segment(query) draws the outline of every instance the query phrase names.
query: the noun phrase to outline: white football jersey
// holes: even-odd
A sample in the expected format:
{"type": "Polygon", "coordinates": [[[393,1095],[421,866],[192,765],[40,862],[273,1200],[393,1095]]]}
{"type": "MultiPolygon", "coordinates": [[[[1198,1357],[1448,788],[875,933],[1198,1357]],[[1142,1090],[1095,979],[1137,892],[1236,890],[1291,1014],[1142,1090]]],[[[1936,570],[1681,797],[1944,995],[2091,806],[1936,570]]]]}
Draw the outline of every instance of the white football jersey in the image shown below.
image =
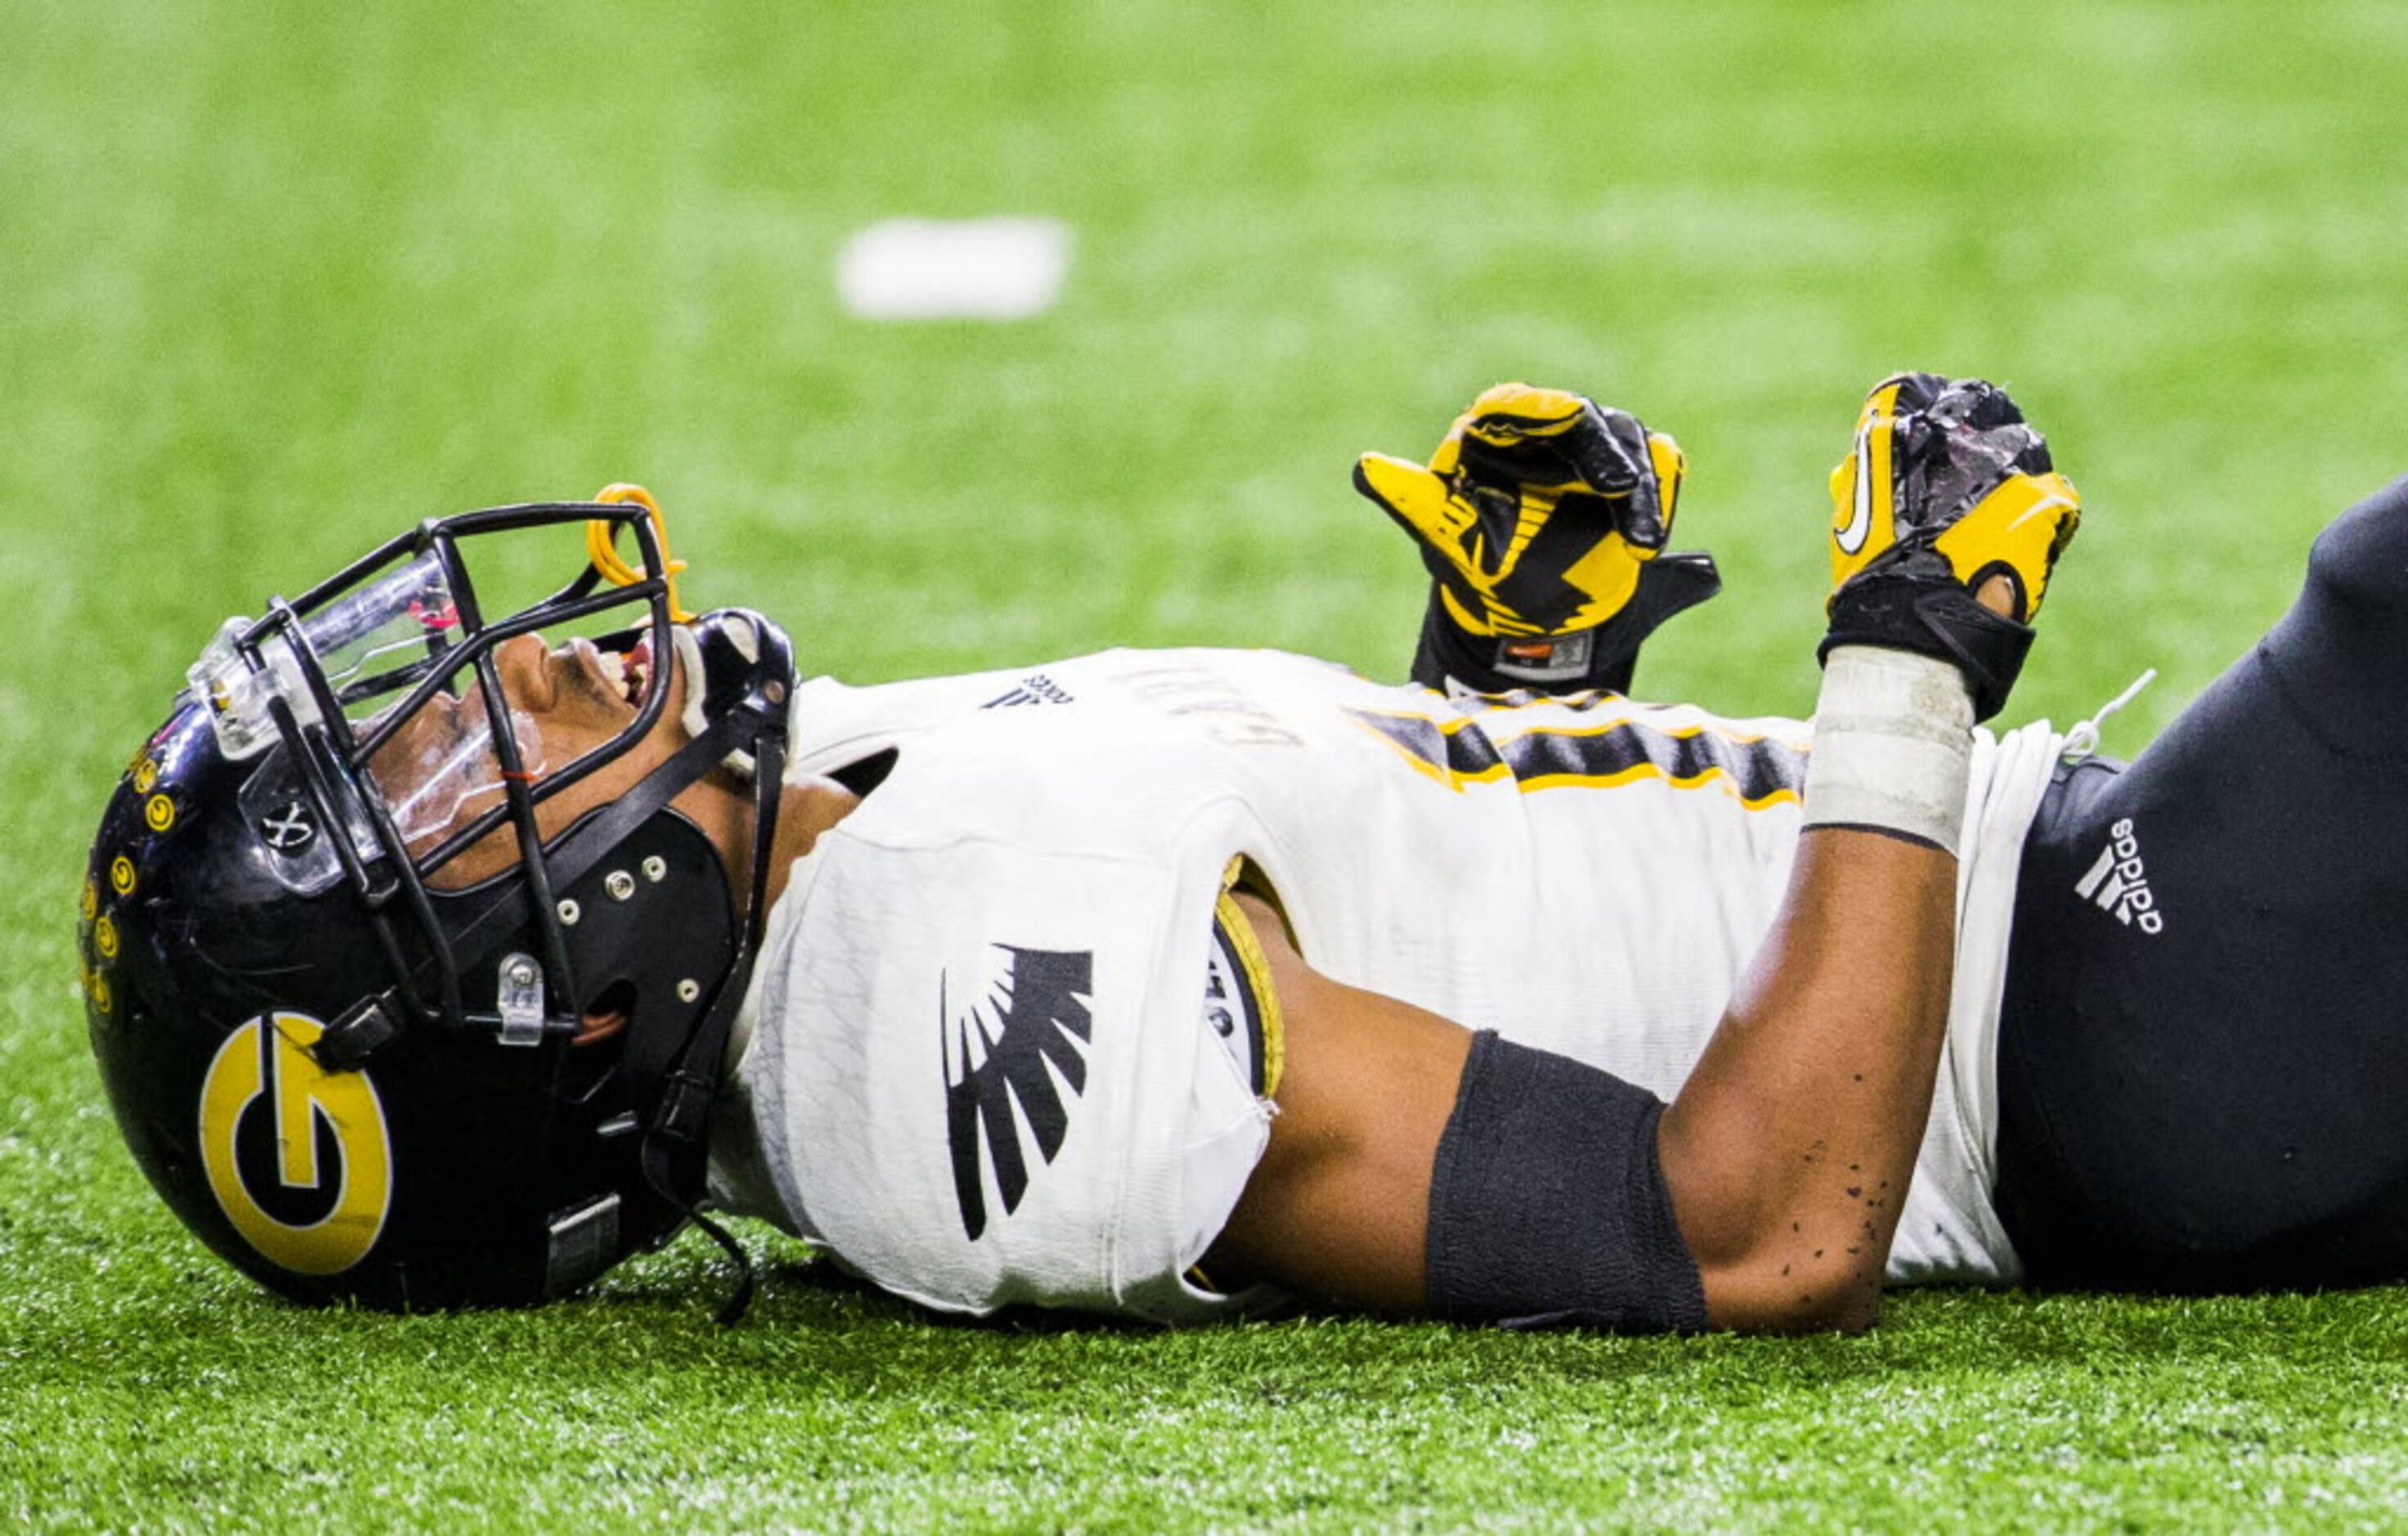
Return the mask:
{"type": "MultiPolygon", "coordinates": [[[[817,679],[796,694],[794,772],[824,773],[893,749],[888,777],[797,865],[770,925],[738,1047],[715,1174],[722,1199],[813,1238],[882,1286],[936,1307],[980,1312],[1020,1300],[1186,1320],[1227,1305],[1191,1276],[1266,1145],[1270,1110],[1200,1022],[1199,1000],[1223,871],[1242,856],[1278,897],[1307,962],[1325,974],[1595,1065],[1669,1098],[1679,1090],[1775,913],[1798,842],[1809,723],[1734,718],[1600,694],[1515,704],[1376,684],[1318,661],[1268,652],[1111,652],[1035,668],[857,689],[817,679]]],[[[2036,725],[2000,740],[1978,732],[1960,874],[1956,994],[1930,1123],[1889,1266],[1893,1281],[2013,1278],[2018,1265],[1990,1206],[1995,1038],[2016,863],[2061,739],[2036,725]]]]}

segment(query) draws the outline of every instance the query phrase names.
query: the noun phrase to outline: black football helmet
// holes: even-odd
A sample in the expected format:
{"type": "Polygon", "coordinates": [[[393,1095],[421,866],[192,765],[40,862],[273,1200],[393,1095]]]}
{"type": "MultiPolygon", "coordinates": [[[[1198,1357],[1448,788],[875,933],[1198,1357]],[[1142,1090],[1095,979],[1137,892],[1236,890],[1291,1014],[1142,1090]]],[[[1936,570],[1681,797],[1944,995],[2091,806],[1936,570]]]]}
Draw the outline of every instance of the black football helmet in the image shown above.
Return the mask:
{"type": "Polygon", "coordinates": [[[787,637],[756,613],[683,614],[657,510],[638,487],[613,487],[595,502],[500,507],[427,522],[257,621],[231,620],[195,665],[171,715],[128,766],[102,817],[82,895],[79,945],[91,1039],[118,1122],[137,1163],[182,1221],[234,1265],[287,1296],[403,1308],[522,1304],[561,1296],[700,1217],[708,1116],[731,1022],[746,990],[759,938],[795,670],[787,637]],[[495,648],[538,629],[586,634],[591,664],[638,706],[620,736],[568,761],[549,762],[535,722],[505,697],[495,648]],[[666,710],[675,656],[686,671],[685,742],[631,789],[546,837],[537,808],[644,740],[666,710]],[[741,910],[721,854],[670,799],[722,768],[752,780],[750,901],[741,910]],[[586,524],[587,566],[565,585],[513,610],[495,611],[478,574],[520,569],[533,531],[586,524]],[[496,834],[516,848],[506,870],[463,884],[444,872],[464,851],[496,834]],[[606,1039],[582,1021],[595,1013],[627,1020],[606,1039]],[[637,563],[619,557],[619,535],[632,534],[637,563]]]}

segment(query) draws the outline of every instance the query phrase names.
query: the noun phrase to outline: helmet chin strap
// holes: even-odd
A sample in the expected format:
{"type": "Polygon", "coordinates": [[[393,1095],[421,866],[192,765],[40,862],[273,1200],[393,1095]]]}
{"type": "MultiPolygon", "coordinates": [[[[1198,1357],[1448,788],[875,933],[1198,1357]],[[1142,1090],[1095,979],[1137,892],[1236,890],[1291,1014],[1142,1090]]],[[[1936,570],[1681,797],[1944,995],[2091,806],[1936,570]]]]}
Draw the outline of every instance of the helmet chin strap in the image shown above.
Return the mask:
{"type": "MultiPolygon", "coordinates": [[[[644,1181],[662,1200],[722,1246],[738,1267],[735,1287],[714,1314],[718,1325],[732,1326],[742,1319],[756,1291],[755,1272],[749,1255],[725,1228],[703,1213],[710,1112],[720,1091],[727,1042],[747,995],[766,928],[785,756],[788,700],[782,680],[769,679],[710,719],[721,701],[707,697],[710,677],[698,635],[682,623],[671,634],[687,689],[684,723],[693,739],[637,789],[638,806],[614,805],[605,817],[626,825],[589,828],[598,849],[608,849],[692,781],[718,767],[752,784],[754,805],[748,894],[736,954],[698,1022],[656,1083],[633,1084],[645,1124],[638,1156],[644,1181]],[[654,780],[667,781],[665,794],[653,790],[654,780]]],[[[738,637],[724,626],[713,634],[713,644],[735,647],[745,665],[759,663],[761,639],[756,630],[738,637]]],[[[672,1227],[657,1240],[663,1245],[676,1235],[672,1227]]],[[[562,877],[573,882],[582,868],[562,877]]]]}
{"type": "MultiPolygon", "coordinates": [[[[729,769],[753,785],[750,882],[736,953],[696,1023],[656,1071],[631,1078],[629,1087],[642,1127],[638,1156],[644,1184],[681,1219],[651,1242],[664,1246],[687,1221],[699,1227],[728,1253],[738,1267],[737,1285],[715,1315],[725,1326],[740,1320],[756,1290],[752,1266],[741,1244],[699,1209],[707,1191],[707,1139],[711,1109],[718,1095],[726,1043],[746,997],[764,935],[786,753],[790,678],[755,675],[739,697],[711,701],[716,719],[687,711],[691,738],[626,793],[581,818],[544,852],[543,868],[552,890],[571,888],[680,794],[715,770],[729,769]]],[[[452,929],[451,944],[456,953],[482,954],[531,920],[551,926],[557,913],[537,910],[531,883],[523,880],[507,883],[483,908],[452,929]]],[[[674,645],[691,695],[699,696],[709,682],[700,645],[680,625],[674,645]]],[[[758,664],[761,638],[737,649],[742,663],[758,664]]]]}
{"type": "MultiPolygon", "coordinates": [[[[554,889],[571,886],[609,855],[640,825],[719,766],[724,757],[759,734],[774,729],[783,741],[783,703],[756,710],[749,701],[714,722],[625,794],[580,819],[546,852],[545,868],[554,889]]],[[[458,952],[473,955],[483,951],[534,916],[526,883],[512,882],[483,911],[456,927],[452,943],[458,952]]],[[[774,819],[775,793],[768,796],[774,819]]]]}
{"type": "Polygon", "coordinates": [[[782,711],[752,742],[755,791],[751,886],[738,950],[698,1026],[691,1034],[663,1081],[657,1109],[648,1117],[638,1156],[647,1184],[724,1249],[738,1264],[737,1285],[714,1315],[720,1326],[732,1326],[742,1318],[755,1292],[755,1274],[749,1256],[726,1230],[700,1211],[701,1189],[694,1184],[693,1159],[705,1155],[710,1107],[720,1090],[726,1042],[745,998],[766,926],[768,883],[781,789],[786,735],[782,711]]]}
{"type": "MultiPolygon", "coordinates": [[[[761,885],[758,852],[774,829],[778,797],[757,793],[765,778],[757,769],[756,739],[774,731],[781,747],[780,770],[766,775],[766,782],[776,788],[781,770],[788,705],[782,682],[772,680],[738,699],[722,699],[716,718],[708,718],[703,707],[710,673],[698,641],[684,624],[673,626],[671,649],[685,682],[687,696],[682,720],[690,739],[624,795],[578,820],[547,852],[544,869],[553,889],[572,886],[648,819],[717,768],[755,785],[755,886],[761,885]]],[[[523,923],[530,914],[528,889],[515,883],[458,928],[453,946],[472,953],[523,923]]],[[[745,660],[758,661],[757,639],[745,660]]]]}
{"type": "MultiPolygon", "coordinates": [[[[785,759],[788,701],[783,682],[773,679],[712,721],[629,792],[580,821],[547,853],[546,865],[554,889],[570,887],[680,794],[740,752],[750,756],[754,806],[750,885],[736,955],[696,1025],[656,1079],[630,1084],[644,1126],[638,1158],[647,1186],[685,1222],[693,1222],[727,1251],[738,1268],[737,1285],[715,1317],[728,1326],[741,1319],[756,1288],[751,1259],[732,1236],[700,1211],[710,1113],[719,1091],[724,1048],[748,990],[765,928],[785,759]]],[[[527,884],[515,881],[456,933],[454,943],[475,954],[535,916],[540,922],[552,914],[530,912],[527,884]]],[[[672,1226],[653,1245],[666,1244],[679,1228],[672,1226]]]]}

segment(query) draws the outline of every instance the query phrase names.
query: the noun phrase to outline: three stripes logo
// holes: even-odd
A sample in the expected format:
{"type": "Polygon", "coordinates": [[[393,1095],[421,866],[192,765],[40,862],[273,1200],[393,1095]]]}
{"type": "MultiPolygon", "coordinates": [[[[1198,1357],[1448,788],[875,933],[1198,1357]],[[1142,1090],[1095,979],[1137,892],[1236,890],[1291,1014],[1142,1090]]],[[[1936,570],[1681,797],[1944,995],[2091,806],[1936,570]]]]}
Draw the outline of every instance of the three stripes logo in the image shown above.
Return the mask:
{"type": "Polygon", "coordinates": [[[1023,678],[1016,686],[980,706],[982,710],[1051,704],[1067,704],[1073,701],[1071,695],[1043,673],[1035,673],[1023,678]]]}
{"type": "Polygon", "coordinates": [[[2114,822],[2109,830],[2109,841],[2088,870],[2074,885],[2077,896],[2114,914],[2120,921],[2153,936],[2162,932],[2165,921],[2148,883],[2131,820],[2128,818],[2114,822]]]}

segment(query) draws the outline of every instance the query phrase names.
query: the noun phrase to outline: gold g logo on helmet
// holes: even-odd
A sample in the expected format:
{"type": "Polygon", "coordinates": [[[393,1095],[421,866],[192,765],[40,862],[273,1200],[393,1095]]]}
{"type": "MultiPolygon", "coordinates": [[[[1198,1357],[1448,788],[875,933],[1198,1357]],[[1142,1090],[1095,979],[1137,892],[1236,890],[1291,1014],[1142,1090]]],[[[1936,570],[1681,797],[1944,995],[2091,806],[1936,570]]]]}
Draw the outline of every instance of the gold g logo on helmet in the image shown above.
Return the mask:
{"type": "Polygon", "coordinates": [[[234,1031],[220,1047],[203,1081],[199,1109],[200,1146],[208,1187],[237,1233],[269,1261],[298,1273],[327,1276],[347,1270],[366,1256],[382,1231],[392,1197],[391,1141],[382,1106],[366,1072],[329,1073],[308,1051],[324,1030],[318,1019],[280,1011],[252,1020],[234,1031]]]}

